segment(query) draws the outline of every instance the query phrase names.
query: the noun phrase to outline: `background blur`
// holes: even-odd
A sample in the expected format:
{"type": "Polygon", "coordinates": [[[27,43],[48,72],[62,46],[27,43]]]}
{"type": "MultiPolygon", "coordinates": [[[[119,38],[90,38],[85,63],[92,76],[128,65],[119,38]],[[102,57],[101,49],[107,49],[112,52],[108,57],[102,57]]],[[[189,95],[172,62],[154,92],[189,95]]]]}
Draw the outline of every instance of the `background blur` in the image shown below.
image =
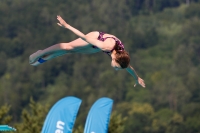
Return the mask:
{"type": "Polygon", "coordinates": [[[82,132],[89,109],[96,100],[101,97],[108,97],[114,100],[113,112],[108,133],[200,133],[200,37],[200,0],[94,0],[0,0],[0,124],[8,124],[16,127],[19,133],[33,133],[40,132],[47,113],[52,105],[60,99],[66,96],[75,96],[83,100],[75,124],[73,132],[77,133],[82,132]],[[70,41],[77,38],[72,32],[58,26],[56,17],[59,13],[67,22],[84,33],[97,30],[102,31],[116,35],[124,44],[131,57],[131,64],[136,70],[139,76],[145,80],[146,84],[146,89],[140,86],[134,87],[135,82],[133,77],[125,71],[116,72],[110,65],[110,59],[105,53],[99,53],[91,55],[78,54],[62,56],[35,67],[29,65],[29,55],[40,49],[43,49],[57,43],[70,41]]]}

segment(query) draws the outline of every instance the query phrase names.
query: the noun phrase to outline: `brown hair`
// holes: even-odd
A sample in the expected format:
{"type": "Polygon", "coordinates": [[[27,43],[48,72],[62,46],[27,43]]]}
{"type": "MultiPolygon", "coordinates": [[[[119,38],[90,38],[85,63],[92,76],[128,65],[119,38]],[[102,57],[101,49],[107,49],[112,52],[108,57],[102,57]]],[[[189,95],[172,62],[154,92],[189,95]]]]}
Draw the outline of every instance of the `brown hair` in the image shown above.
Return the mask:
{"type": "Polygon", "coordinates": [[[119,62],[119,65],[123,68],[127,68],[130,62],[130,57],[128,52],[124,50],[115,50],[116,52],[116,59],[115,60],[118,64],[119,62]]]}

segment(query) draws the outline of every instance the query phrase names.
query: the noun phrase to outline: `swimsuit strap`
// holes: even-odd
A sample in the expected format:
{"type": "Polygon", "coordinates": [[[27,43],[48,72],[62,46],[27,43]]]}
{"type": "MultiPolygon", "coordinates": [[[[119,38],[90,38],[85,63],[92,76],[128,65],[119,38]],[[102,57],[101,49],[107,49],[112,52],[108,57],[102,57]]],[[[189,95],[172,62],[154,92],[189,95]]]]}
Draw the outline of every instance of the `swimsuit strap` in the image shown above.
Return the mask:
{"type": "Polygon", "coordinates": [[[103,35],[106,33],[102,32],[99,32],[98,40],[103,41],[105,41],[105,38],[104,40],[103,35]]]}

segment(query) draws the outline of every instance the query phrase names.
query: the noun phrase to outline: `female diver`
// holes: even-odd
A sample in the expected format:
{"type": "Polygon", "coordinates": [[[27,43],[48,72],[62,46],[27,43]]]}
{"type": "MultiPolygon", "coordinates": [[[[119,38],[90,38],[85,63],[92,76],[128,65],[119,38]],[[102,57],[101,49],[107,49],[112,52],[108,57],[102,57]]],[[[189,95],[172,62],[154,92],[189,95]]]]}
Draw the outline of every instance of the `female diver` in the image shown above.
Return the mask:
{"type": "Polygon", "coordinates": [[[86,35],[81,32],[75,28],[71,26],[63,20],[61,16],[57,15],[57,20],[59,21],[58,25],[64,28],[66,28],[70,30],[79,37],[79,38],[73,41],[66,43],[59,43],[49,47],[43,50],[39,50],[31,55],[30,55],[29,59],[29,63],[34,66],[36,66],[47,61],[59,56],[70,53],[85,53],[90,54],[100,52],[102,51],[107,54],[111,57],[111,66],[116,70],[126,69],[135,79],[136,81],[135,87],[139,83],[142,87],[146,87],[145,86],[144,80],[139,77],[133,67],[129,64],[130,62],[130,58],[128,52],[125,51],[124,46],[120,40],[116,37],[113,35],[101,32],[95,31],[91,32],[87,34],[86,35]]]}

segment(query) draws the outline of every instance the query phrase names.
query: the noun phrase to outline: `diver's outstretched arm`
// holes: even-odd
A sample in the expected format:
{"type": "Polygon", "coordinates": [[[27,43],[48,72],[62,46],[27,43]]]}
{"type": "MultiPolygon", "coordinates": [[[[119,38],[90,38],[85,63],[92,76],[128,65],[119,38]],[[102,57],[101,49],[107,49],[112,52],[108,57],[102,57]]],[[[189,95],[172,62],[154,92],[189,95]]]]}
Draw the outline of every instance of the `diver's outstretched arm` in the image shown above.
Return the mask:
{"type": "Polygon", "coordinates": [[[66,22],[63,18],[62,20],[62,17],[59,15],[57,15],[57,20],[60,22],[56,24],[58,24],[58,25],[64,28],[66,28],[70,30],[76,34],[78,36],[84,40],[85,40],[86,36],[86,35],[82,33],[82,32],[71,26],[67,23],[66,22]]]}
{"type": "Polygon", "coordinates": [[[145,87],[145,85],[144,80],[139,77],[134,69],[130,64],[128,68],[125,69],[135,78],[136,82],[136,85],[135,83],[134,87],[138,84],[139,84],[143,87],[145,87]]]}
{"type": "Polygon", "coordinates": [[[82,32],[75,28],[71,26],[67,23],[65,21],[61,16],[57,15],[57,20],[58,18],[59,23],[57,23],[58,25],[64,28],[67,28],[68,29],[78,36],[82,39],[90,44],[94,45],[95,46],[104,51],[105,50],[107,50],[103,44],[103,42],[98,40],[97,39],[95,35],[95,37],[89,36],[86,35],[82,33],[82,32]]]}

